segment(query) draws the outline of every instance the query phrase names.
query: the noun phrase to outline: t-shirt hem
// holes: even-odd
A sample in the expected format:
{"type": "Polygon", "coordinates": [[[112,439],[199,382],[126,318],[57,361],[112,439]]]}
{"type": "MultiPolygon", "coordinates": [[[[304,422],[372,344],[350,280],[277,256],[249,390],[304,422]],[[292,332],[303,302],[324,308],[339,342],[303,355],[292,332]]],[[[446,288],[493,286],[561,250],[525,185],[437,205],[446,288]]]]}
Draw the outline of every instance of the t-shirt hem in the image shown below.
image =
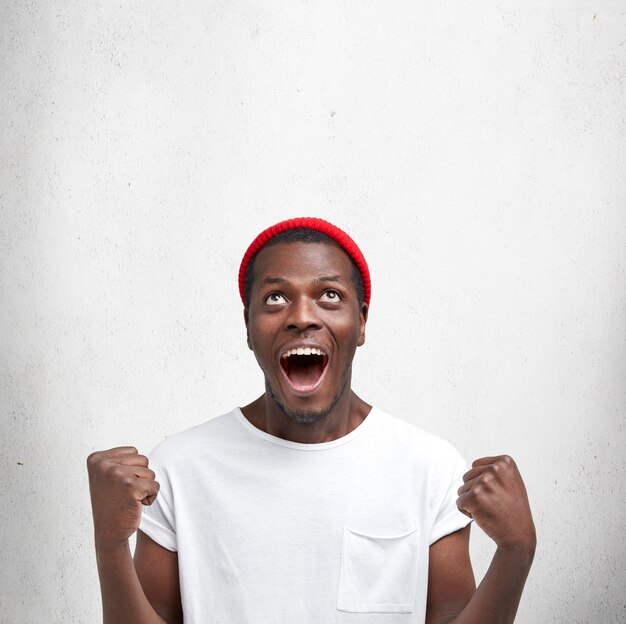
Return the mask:
{"type": "Polygon", "coordinates": [[[161,546],[172,552],[177,552],[177,546],[175,537],[171,532],[149,516],[144,513],[142,516],[141,523],[139,529],[161,546]]]}
{"type": "Polygon", "coordinates": [[[472,519],[461,514],[461,518],[450,519],[448,522],[438,525],[435,530],[431,533],[429,546],[433,544],[440,539],[466,527],[470,523],[472,522],[472,519]]]}

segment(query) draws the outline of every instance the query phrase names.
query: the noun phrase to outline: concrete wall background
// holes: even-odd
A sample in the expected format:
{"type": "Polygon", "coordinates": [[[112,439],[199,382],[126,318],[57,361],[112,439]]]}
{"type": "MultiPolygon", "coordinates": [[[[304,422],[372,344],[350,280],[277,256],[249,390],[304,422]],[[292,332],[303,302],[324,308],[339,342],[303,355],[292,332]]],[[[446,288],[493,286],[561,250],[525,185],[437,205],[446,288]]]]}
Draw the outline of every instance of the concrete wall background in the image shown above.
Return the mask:
{"type": "MultiPolygon", "coordinates": [[[[190,2],[183,5],[159,1],[134,3],[5,2],[0,9],[0,142],[0,368],[0,622],[98,622],[100,610],[84,459],[93,450],[131,442],[146,452],[166,435],[249,401],[263,389],[253,356],[247,351],[235,275],[243,249],[261,228],[288,216],[315,215],[332,220],[355,236],[370,263],[374,284],[367,343],[357,356],[354,387],[364,398],[452,441],[468,459],[505,451],[517,458],[529,489],[541,542],[517,621],[523,623],[626,622],[626,552],[624,475],[626,466],[626,131],[625,116],[626,7],[622,2],[595,1],[512,6],[505,2],[190,2]]],[[[478,573],[484,572],[492,547],[476,531],[472,548],[478,573]]]]}

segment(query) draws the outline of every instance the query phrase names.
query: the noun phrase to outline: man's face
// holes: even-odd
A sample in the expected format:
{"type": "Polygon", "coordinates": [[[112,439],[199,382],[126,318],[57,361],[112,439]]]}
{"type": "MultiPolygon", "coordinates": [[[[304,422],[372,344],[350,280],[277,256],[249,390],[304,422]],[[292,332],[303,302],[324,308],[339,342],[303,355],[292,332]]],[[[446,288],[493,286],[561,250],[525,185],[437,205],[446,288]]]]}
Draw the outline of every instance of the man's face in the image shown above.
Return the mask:
{"type": "Polygon", "coordinates": [[[350,392],[351,366],[356,347],[364,343],[367,306],[359,304],[352,278],[353,265],[347,254],[340,248],[330,243],[280,243],[262,249],[255,259],[254,276],[246,319],[249,345],[265,375],[267,393],[286,415],[297,422],[308,423],[316,422],[328,414],[345,392],[350,392]]]}

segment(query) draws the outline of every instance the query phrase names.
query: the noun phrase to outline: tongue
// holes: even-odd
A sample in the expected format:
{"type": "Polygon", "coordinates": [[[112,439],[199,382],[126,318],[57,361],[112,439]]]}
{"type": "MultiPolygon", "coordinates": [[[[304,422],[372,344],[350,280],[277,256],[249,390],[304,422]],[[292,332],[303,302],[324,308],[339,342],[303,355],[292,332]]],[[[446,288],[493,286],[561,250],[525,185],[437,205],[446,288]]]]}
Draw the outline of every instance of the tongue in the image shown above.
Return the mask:
{"type": "Polygon", "coordinates": [[[295,356],[290,358],[287,374],[290,381],[295,387],[312,387],[318,382],[323,372],[323,365],[320,357],[295,356]]]}

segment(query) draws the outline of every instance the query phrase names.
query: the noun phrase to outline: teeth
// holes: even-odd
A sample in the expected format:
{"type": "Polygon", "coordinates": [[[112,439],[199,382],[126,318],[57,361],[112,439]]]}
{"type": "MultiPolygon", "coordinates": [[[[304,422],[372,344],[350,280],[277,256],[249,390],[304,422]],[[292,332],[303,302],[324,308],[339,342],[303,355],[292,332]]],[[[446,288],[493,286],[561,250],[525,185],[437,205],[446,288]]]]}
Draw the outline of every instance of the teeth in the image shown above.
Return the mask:
{"type": "Polygon", "coordinates": [[[321,356],[326,354],[320,348],[300,347],[297,348],[291,349],[283,354],[281,357],[283,359],[287,358],[293,355],[317,355],[321,356]]]}

